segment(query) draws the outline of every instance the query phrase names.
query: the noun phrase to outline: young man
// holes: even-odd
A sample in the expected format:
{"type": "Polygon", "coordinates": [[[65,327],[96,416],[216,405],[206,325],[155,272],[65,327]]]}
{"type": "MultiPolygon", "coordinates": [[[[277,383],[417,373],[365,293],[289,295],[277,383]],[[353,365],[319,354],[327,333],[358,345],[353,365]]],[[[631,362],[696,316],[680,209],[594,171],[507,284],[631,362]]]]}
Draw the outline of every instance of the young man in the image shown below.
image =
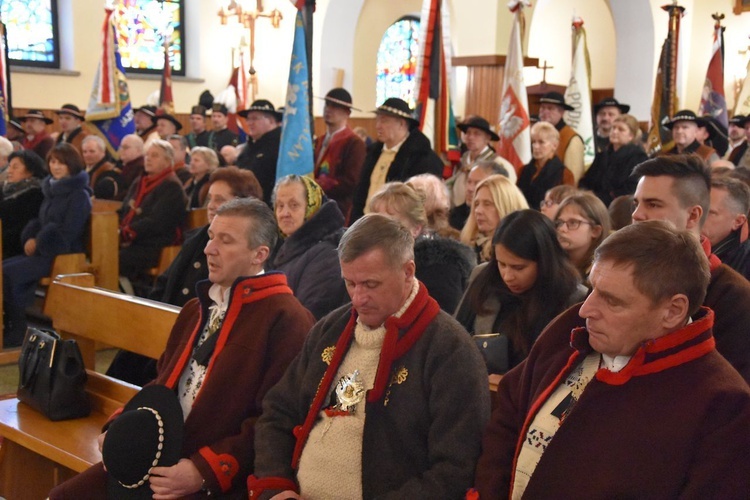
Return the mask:
{"type": "Polygon", "coordinates": [[[223,104],[219,103],[214,103],[212,107],[211,119],[212,123],[212,129],[209,133],[208,143],[208,147],[214,149],[219,157],[220,161],[220,165],[225,166],[225,162],[220,154],[222,148],[228,145],[237,146],[239,139],[237,135],[228,128],[228,116],[229,112],[227,107],[223,104]]]}

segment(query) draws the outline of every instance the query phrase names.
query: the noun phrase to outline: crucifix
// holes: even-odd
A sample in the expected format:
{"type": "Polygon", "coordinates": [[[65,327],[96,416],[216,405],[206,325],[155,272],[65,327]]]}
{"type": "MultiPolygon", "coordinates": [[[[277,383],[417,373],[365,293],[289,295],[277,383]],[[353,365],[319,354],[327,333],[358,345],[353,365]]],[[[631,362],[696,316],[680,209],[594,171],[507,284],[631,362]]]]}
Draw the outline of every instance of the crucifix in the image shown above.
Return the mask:
{"type": "Polygon", "coordinates": [[[537,68],[542,69],[543,71],[543,78],[541,84],[546,84],[546,71],[549,69],[554,69],[553,65],[552,67],[547,65],[547,61],[545,60],[542,67],[537,64],[537,68]]]}

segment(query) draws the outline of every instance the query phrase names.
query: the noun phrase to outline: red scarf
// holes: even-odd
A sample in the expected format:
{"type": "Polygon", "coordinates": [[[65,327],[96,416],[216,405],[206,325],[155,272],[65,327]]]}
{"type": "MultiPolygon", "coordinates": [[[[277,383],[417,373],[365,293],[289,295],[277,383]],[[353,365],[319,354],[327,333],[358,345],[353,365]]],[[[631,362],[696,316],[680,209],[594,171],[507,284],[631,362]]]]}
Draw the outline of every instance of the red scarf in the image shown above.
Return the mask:
{"type": "Polygon", "coordinates": [[[129,201],[130,209],[123,218],[120,225],[122,243],[123,242],[133,241],[136,236],[136,232],[129,226],[135,216],[141,213],[140,207],[145,197],[170,176],[174,175],[172,168],[165,168],[163,171],[155,175],[142,175],[136,192],[135,198],[129,201]]]}

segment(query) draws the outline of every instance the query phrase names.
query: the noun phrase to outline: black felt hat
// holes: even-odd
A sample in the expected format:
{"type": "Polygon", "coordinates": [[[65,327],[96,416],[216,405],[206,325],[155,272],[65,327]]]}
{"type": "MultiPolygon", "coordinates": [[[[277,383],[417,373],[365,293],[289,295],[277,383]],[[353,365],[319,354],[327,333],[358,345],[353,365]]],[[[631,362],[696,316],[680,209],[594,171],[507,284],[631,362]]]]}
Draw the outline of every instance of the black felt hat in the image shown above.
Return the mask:
{"type": "Polygon", "coordinates": [[[404,119],[408,121],[411,127],[419,126],[419,120],[414,117],[414,112],[405,101],[399,98],[392,97],[387,99],[375,110],[373,112],[377,114],[392,116],[404,119]]]}
{"type": "Polygon", "coordinates": [[[593,110],[595,115],[601,108],[608,107],[617,107],[623,115],[630,111],[630,106],[626,104],[622,104],[614,98],[610,98],[606,98],[594,105],[593,110]]]}
{"type": "Polygon", "coordinates": [[[554,104],[559,106],[568,111],[572,111],[576,109],[566,103],[564,97],[561,93],[557,92],[549,92],[544,94],[543,94],[539,100],[539,103],[554,104]]]}
{"type": "Polygon", "coordinates": [[[172,115],[168,113],[164,113],[160,114],[156,114],[156,121],[161,120],[167,120],[171,122],[175,125],[177,131],[178,131],[182,129],[182,124],[172,115]]]}
{"type": "Polygon", "coordinates": [[[671,130],[675,124],[679,121],[690,121],[694,122],[700,127],[706,126],[706,121],[702,118],[697,116],[693,111],[689,110],[680,110],[668,121],[664,122],[664,127],[665,127],[671,130]]]}
{"type": "Polygon", "coordinates": [[[19,131],[23,133],[24,131],[23,127],[19,120],[14,118],[10,118],[8,122],[9,124],[19,131]]]}
{"type": "Polygon", "coordinates": [[[138,108],[136,108],[132,111],[135,113],[140,112],[145,114],[151,118],[152,123],[156,124],[156,112],[157,110],[155,106],[147,105],[143,106],[138,108]]]}
{"type": "Polygon", "coordinates": [[[18,121],[23,122],[28,119],[33,118],[43,120],[47,124],[53,123],[53,120],[47,117],[39,110],[32,110],[34,109],[28,111],[24,116],[18,117],[18,121]]]}
{"type": "Polygon", "coordinates": [[[201,105],[196,105],[191,108],[191,115],[199,115],[205,117],[207,113],[207,108],[201,105]]]}
{"type": "Polygon", "coordinates": [[[468,128],[475,128],[483,131],[490,135],[492,141],[497,141],[501,138],[490,128],[489,122],[485,119],[481,117],[473,117],[457,125],[457,126],[461,131],[466,132],[468,128]]]}
{"type": "Polygon", "coordinates": [[[716,150],[720,157],[724,155],[728,148],[728,131],[721,122],[720,122],[714,117],[709,115],[705,115],[702,117],[705,122],[705,128],[707,129],[712,147],[716,150]]]}
{"type": "Polygon", "coordinates": [[[162,385],[152,385],[144,388],[126,404],[122,412],[108,428],[102,448],[102,460],[108,472],[108,497],[120,499],[150,499],[153,495],[149,482],[151,469],[156,466],[167,467],[175,465],[181,457],[184,421],[181,405],[174,391],[162,385]]]}
{"type": "Polygon", "coordinates": [[[327,93],[325,97],[323,97],[327,104],[332,105],[346,109],[351,110],[362,111],[352,106],[352,95],[344,88],[334,88],[327,93]]]}
{"type": "Polygon", "coordinates": [[[732,123],[741,127],[744,127],[746,123],[750,122],[750,116],[740,115],[736,115],[729,119],[729,123],[732,124],[732,123]]]}
{"type": "Polygon", "coordinates": [[[238,114],[241,116],[246,118],[251,111],[260,112],[265,113],[272,116],[275,120],[280,121],[283,119],[283,113],[276,109],[273,104],[269,101],[264,99],[258,99],[251,104],[247,109],[239,111],[238,114]]]}
{"type": "Polygon", "coordinates": [[[72,104],[64,104],[59,110],[55,111],[56,114],[61,115],[66,114],[74,117],[80,120],[85,120],[85,116],[76,105],[72,104]]]}

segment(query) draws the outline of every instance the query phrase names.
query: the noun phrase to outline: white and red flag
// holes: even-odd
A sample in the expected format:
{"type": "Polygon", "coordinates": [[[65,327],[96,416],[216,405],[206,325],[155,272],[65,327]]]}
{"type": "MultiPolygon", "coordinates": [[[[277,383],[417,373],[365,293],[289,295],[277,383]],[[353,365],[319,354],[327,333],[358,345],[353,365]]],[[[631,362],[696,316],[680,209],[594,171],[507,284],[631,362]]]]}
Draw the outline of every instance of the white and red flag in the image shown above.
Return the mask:
{"type": "Polygon", "coordinates": [[[725,28],[720,23],[723,15],[713,14],[715,21],[712,48],[712,52],[701,97],[699,112],[699,116],[711,115],[726,127],[728,127],[728,119],[727,108],[724,89],[724,53],[723,32],[725,28]]]}

